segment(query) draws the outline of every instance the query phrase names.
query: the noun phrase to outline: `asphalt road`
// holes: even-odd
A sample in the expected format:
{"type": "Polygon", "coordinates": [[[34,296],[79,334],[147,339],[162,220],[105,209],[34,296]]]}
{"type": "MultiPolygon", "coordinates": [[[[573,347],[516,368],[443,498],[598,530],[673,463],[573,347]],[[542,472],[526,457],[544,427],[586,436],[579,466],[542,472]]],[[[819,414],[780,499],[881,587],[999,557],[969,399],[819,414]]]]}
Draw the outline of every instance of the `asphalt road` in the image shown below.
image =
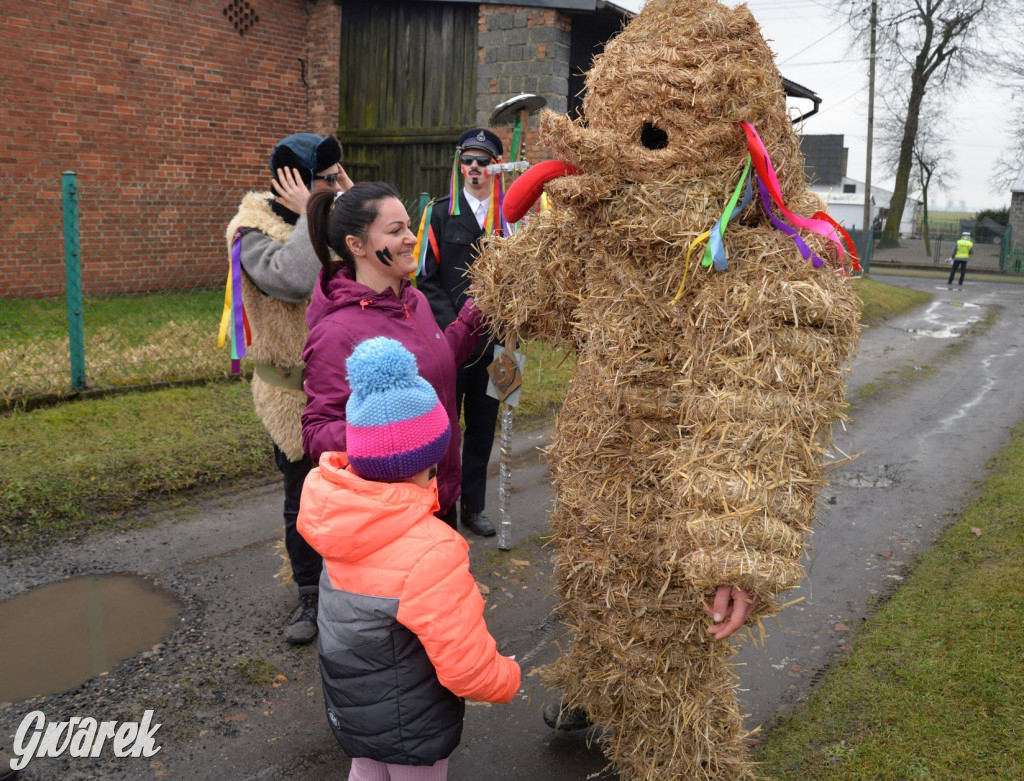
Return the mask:
{"type": "MultiPolygon", "coordinates": [[[[315,650],[289,648],[280,631],[295,601],[294,592],[275,583],[281,495],[276,484],[197,497],[155,518],[143,529],[64,544],[49,552],[0,563],[0,598],[12,597],[36,586],[84,573],[136,572],[173,593],[183,606],[176,629],[165,642],[68,692],[20,703],[0,703],[0,748],[11,753],[15,732],[27,712],[41,709],[50,721],[90,716],[98,720],[135,718],[146,708],[153,708],[160,751],[152,757],[38,758],[21,774],[24,779],[295,779],[299,781],[346,778],[348,764],[329,731],[323,714],[315,650]],[[256,682],[242,673],[253,668],[270,671],[270,682],[256,682]]],[[[939,278],[886,276],[884,281],[934,293],[934,302],[915,314],[866,331],[850,377],[851,421],[835,435],[836,452],[860,455],[837,470],[823,502],[809,560],[807,581],[792,597],[804,599],[768,623],[765,647],[744,646],[740,653],[741,702],[752,729],[804,699],[831,660],[848,649],[878,599],[897,587],[913,562],[972,497],[989,457],[999,450],[1020,418],[1024,396],[1024,285],[970,280],[963,291],[947,291],[939,278]]],[[[524,666],[524,689],[510,706],[469,705],[462,744],[452,756],[451,781],[488,778],[495,781],[613,779],[592,734],[550,732],[539,713],[553,696],[538,683],[537,667],[555,658],[560,635],[541,537],[551,499],[539,449],[547,439],[543,432],[516,432],[513,450],[512,551],[498,551],[496,540],[471,539],[477,579],[489,589],[487,619],[504,653],[514,653],[524,666]]],[[[496,516],[495,479],[491,479],[491,514],[496,516]]],[[[46,649],[39,649],[37,664],[46,665],[46,649]]]]}

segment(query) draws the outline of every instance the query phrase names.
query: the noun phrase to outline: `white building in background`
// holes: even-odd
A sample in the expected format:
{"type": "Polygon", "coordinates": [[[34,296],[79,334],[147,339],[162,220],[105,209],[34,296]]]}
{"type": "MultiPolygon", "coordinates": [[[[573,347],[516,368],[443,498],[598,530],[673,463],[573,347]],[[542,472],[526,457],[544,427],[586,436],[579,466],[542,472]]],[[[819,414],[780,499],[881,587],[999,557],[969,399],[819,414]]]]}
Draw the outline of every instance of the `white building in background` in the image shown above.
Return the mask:
{"type": "MultiPolygon", "coordinates": [[[[801,147],[805,160],[804,169],[812,191],[820,195],[827,206],[825,211],[848,230],[861,230],[864,222],[865,183],[846,176],[847,149],[843,145],[844,135],[805,135],[801,137],[801,147]]],[[[893,193],[883,188],[872,186],[870,212],[872,222],[877,230],[881,228],[887,215],[893,193]]],[[[899,229],[901,235],[914,235],[917,215],[922,203],[918,199],[907,198],[899,229]]]]}
{"type": "MultiPolygon", "coordinates": [[[[863,223],[865,186],[863,182],[844,176],[835,186],[812,184],[809,189],[821,196],[826,205],[825,211],[838,222],[848,229],[860,229],[863,223]]],[[[881,229],[887,216],[893,193],[883,188],[871,186],[871,213],[876,232],[881,229]]],[[[922,205],[920,200],[908,197],[904,209],[900,224],[899,231],[901,236],[915,235],[918,213],[922,205]]]]}

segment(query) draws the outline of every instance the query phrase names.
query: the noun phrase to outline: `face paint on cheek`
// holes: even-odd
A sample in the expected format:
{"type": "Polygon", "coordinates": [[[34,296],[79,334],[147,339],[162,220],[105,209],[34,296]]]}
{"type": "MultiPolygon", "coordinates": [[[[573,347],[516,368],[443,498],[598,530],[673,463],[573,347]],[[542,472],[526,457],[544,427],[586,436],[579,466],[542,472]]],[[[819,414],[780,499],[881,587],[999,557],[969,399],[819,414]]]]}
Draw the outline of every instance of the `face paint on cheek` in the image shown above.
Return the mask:
{"type": "Polygon", "coordinates": [[[481,167],[477,169],[480,173],[476,175],[470,175],[469,171],[470,169],[465,166],[461,166],[462,173],[464,178],[471,180],[476,184],[481,178],[485,180],[490,179],[490,174],[487,172],[486,167],[481,167]]]}

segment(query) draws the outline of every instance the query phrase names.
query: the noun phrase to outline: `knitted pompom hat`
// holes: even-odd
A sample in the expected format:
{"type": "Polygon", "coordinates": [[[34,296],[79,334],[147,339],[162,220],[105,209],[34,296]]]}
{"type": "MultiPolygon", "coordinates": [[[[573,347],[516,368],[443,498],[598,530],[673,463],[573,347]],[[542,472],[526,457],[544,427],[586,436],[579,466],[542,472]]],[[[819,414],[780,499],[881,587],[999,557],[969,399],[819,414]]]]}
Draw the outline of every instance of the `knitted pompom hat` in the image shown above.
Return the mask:
{"type": "Polygon", "coordinates": [[[364,479],[386,482],[405,480],[438,463],[447,451],[450,437],[449,417],[432,386],[418,374],[415,357],[397,341],[384,337],[377,337],[359,343],[347,361],[348,380],[352,391],[346,406],[347,430],[347,454],[353,470],[364,479]]]}

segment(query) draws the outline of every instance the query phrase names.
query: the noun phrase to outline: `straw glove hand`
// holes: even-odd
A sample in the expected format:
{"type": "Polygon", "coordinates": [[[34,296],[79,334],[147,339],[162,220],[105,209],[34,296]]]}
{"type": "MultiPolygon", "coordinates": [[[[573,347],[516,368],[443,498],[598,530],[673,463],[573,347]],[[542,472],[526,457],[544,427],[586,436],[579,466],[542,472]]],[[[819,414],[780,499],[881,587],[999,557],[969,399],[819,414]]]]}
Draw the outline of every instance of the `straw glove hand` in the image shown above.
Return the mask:
{"type": "Polygon", "coordinates": [[[707,629],[715,641],[725,639],[735,632],[758,607],[758,599],[750,597],[748,591],[732,586],[722,585],[717,588],[713,603],[710,607],[706,604],[703,609],[712,617],[714,624],[707,629]]]}
{"type": "Polygon", "coordinates": [[[310,191],[305,185],[297,171],[292,168],[286,167],[277,169],[277,179],[272,181],[272,186],[278,196],[277,200],[284,206],[299,215],[305,214],[308,201],[310,197],[310,191]]]}

